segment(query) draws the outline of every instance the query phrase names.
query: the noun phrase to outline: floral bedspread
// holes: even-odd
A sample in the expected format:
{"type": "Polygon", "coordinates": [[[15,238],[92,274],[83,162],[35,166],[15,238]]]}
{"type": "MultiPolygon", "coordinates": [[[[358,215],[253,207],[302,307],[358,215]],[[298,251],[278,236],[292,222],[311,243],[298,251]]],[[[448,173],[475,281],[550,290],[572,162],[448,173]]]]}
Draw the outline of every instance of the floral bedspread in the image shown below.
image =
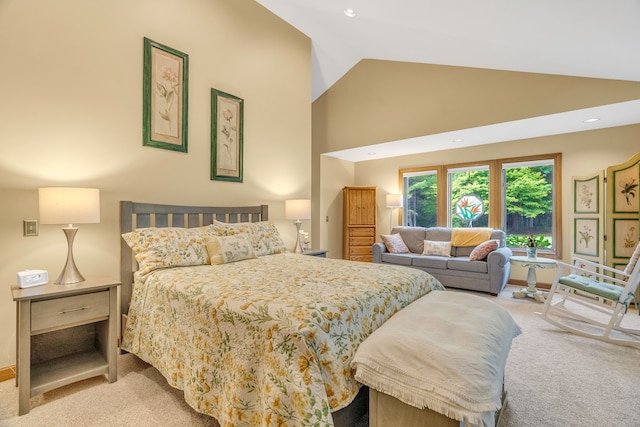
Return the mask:
{"type": "Polygon", "coordinates": [[[436,279],[423,271],[403,267],[338,260],[284,253],[220,265],[205,265],[158,270],[143,278],[136,277],[128,320],[122,347],[157,368],[172,386],[184,391],[185,401],[197,411],[214,416],[222,426],[333,425],[331,412],[347,406],[358,392],[360,384],[355,381],[350,365],[358,345],[394,313],[432,290],[444,288],[436,279]]]}

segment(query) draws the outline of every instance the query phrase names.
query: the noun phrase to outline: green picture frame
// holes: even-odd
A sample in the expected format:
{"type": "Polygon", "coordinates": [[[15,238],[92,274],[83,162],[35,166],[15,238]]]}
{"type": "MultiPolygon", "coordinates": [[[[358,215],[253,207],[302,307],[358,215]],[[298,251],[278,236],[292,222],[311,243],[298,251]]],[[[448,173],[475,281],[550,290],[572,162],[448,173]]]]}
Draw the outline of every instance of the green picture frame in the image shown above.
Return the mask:
{"type": "Polygon", "coordinates": [[[587,179],[574,179],[574,213],[579,214],[599,214],[599,209],[600,193],[599,184],[600,176],[598,175],[587,179]]]}
{"type": "Polygon", "coordinates": [[[144,41],[143,68],[143,146],[147,146],[182,152],[188,152],[188,55],[177,50],[153,41],[145,37],[144,41]]]}
{"type": "Polygon", "coordinates": [[[640,220],[633,218],[613,218],[613,258],[630,258],[639,240],[639,236],[640,220]]]}
{"type": "Polygon", "coordinates": [[[640,172],[640,162],[637,162],[625,168],[613,171],[613,183],[614,187],[613,198],[613,213],[636,213],[640,212],[639,182],[640,172]]]}
{"type": "Polygon", "coordinates": [[[599,218],[574,218],[574,253],[584,255],[595,257],[599,256],[599,218]]]}
{"type": "Polygon", "coordinates": [[[211,89],[211,180],[238,182],[243,182],[243,131],[244,99],[216,89],[211,89]]]}

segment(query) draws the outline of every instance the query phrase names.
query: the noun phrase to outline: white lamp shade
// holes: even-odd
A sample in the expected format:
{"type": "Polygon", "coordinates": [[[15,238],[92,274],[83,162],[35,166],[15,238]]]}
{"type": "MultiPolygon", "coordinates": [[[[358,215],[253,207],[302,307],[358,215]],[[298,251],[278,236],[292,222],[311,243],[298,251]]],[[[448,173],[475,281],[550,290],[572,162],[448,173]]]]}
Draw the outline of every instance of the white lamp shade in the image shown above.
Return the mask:
{"type": "Polygon", "coordinates": [[[386,197],[386,204],[387,208],[399,208],[403,206],[402,194],[387,194],[386,197]]]}
{"type": "Polygon", "coordinates": [[[46,187],[44,188],[39,188],[39,218],[41,224],[62,224],[85,223],[100,223],[100,200],[99,189],[87,188],[55,187],[46,187]]]}
{"type": "Polygon", "coordinates": [[[311,219],[311,201],[307,199],[295,199],[291,200],[285,200],[285,211],[286,219],[298,220],[307,219],[311,219]]]}

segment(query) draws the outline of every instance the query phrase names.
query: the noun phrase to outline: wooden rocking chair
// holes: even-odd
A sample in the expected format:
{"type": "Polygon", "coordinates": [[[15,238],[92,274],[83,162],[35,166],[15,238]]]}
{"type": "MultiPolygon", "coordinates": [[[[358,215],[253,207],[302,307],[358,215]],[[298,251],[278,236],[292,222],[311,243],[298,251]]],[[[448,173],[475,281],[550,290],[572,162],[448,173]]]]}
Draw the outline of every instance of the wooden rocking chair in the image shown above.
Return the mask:
{"type": "Polygon", "coordinates": [[[632,299],[638,305],[634,297],[640,281],[640,242],[624,271],[618,270],[590,261],[574,257],[574,265],[558,262],[558,270],[540,316],[553,325],[575,334],[621,345],[640,347],[640,329],[631,329],[620,325],[632,299]]]}

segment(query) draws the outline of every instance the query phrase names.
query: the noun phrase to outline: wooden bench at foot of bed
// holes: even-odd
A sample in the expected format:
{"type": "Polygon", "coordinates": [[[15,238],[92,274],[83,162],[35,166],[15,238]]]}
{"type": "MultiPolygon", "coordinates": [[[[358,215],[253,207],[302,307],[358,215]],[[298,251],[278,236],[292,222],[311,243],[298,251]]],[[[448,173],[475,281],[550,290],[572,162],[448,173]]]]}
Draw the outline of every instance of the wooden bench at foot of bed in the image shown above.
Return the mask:
{"type": "MultiPolygon", "coordinates": [[[[370,388],[369,391],[369,427],[386,427],[390,426],[417,427],[463,427],[464,423],[434,411],[427,408],[421,409],[407,404],[391,396],[370,388]]],[[[495,425],[499,426],[500,418],[507,403],[507,395],[505,390],[502,395],[502,406],[500,410],[494,414],[495,425]]]]}
{"type": "Polygon", "coordinates": [[[435,291],[419,299],[393,316],[361,344],[354,358],[355,378],[370,388],[370,427],[391,425],[405,427],[429,425],[442,426],[474,425],[483,426],[495,426],[497,412],[504,406],[505,394],[503,390],[504,369],[513,338],[520,334],[520,329],[508,312],[493,302],[478,296],[456,292],[435,291]]]}

